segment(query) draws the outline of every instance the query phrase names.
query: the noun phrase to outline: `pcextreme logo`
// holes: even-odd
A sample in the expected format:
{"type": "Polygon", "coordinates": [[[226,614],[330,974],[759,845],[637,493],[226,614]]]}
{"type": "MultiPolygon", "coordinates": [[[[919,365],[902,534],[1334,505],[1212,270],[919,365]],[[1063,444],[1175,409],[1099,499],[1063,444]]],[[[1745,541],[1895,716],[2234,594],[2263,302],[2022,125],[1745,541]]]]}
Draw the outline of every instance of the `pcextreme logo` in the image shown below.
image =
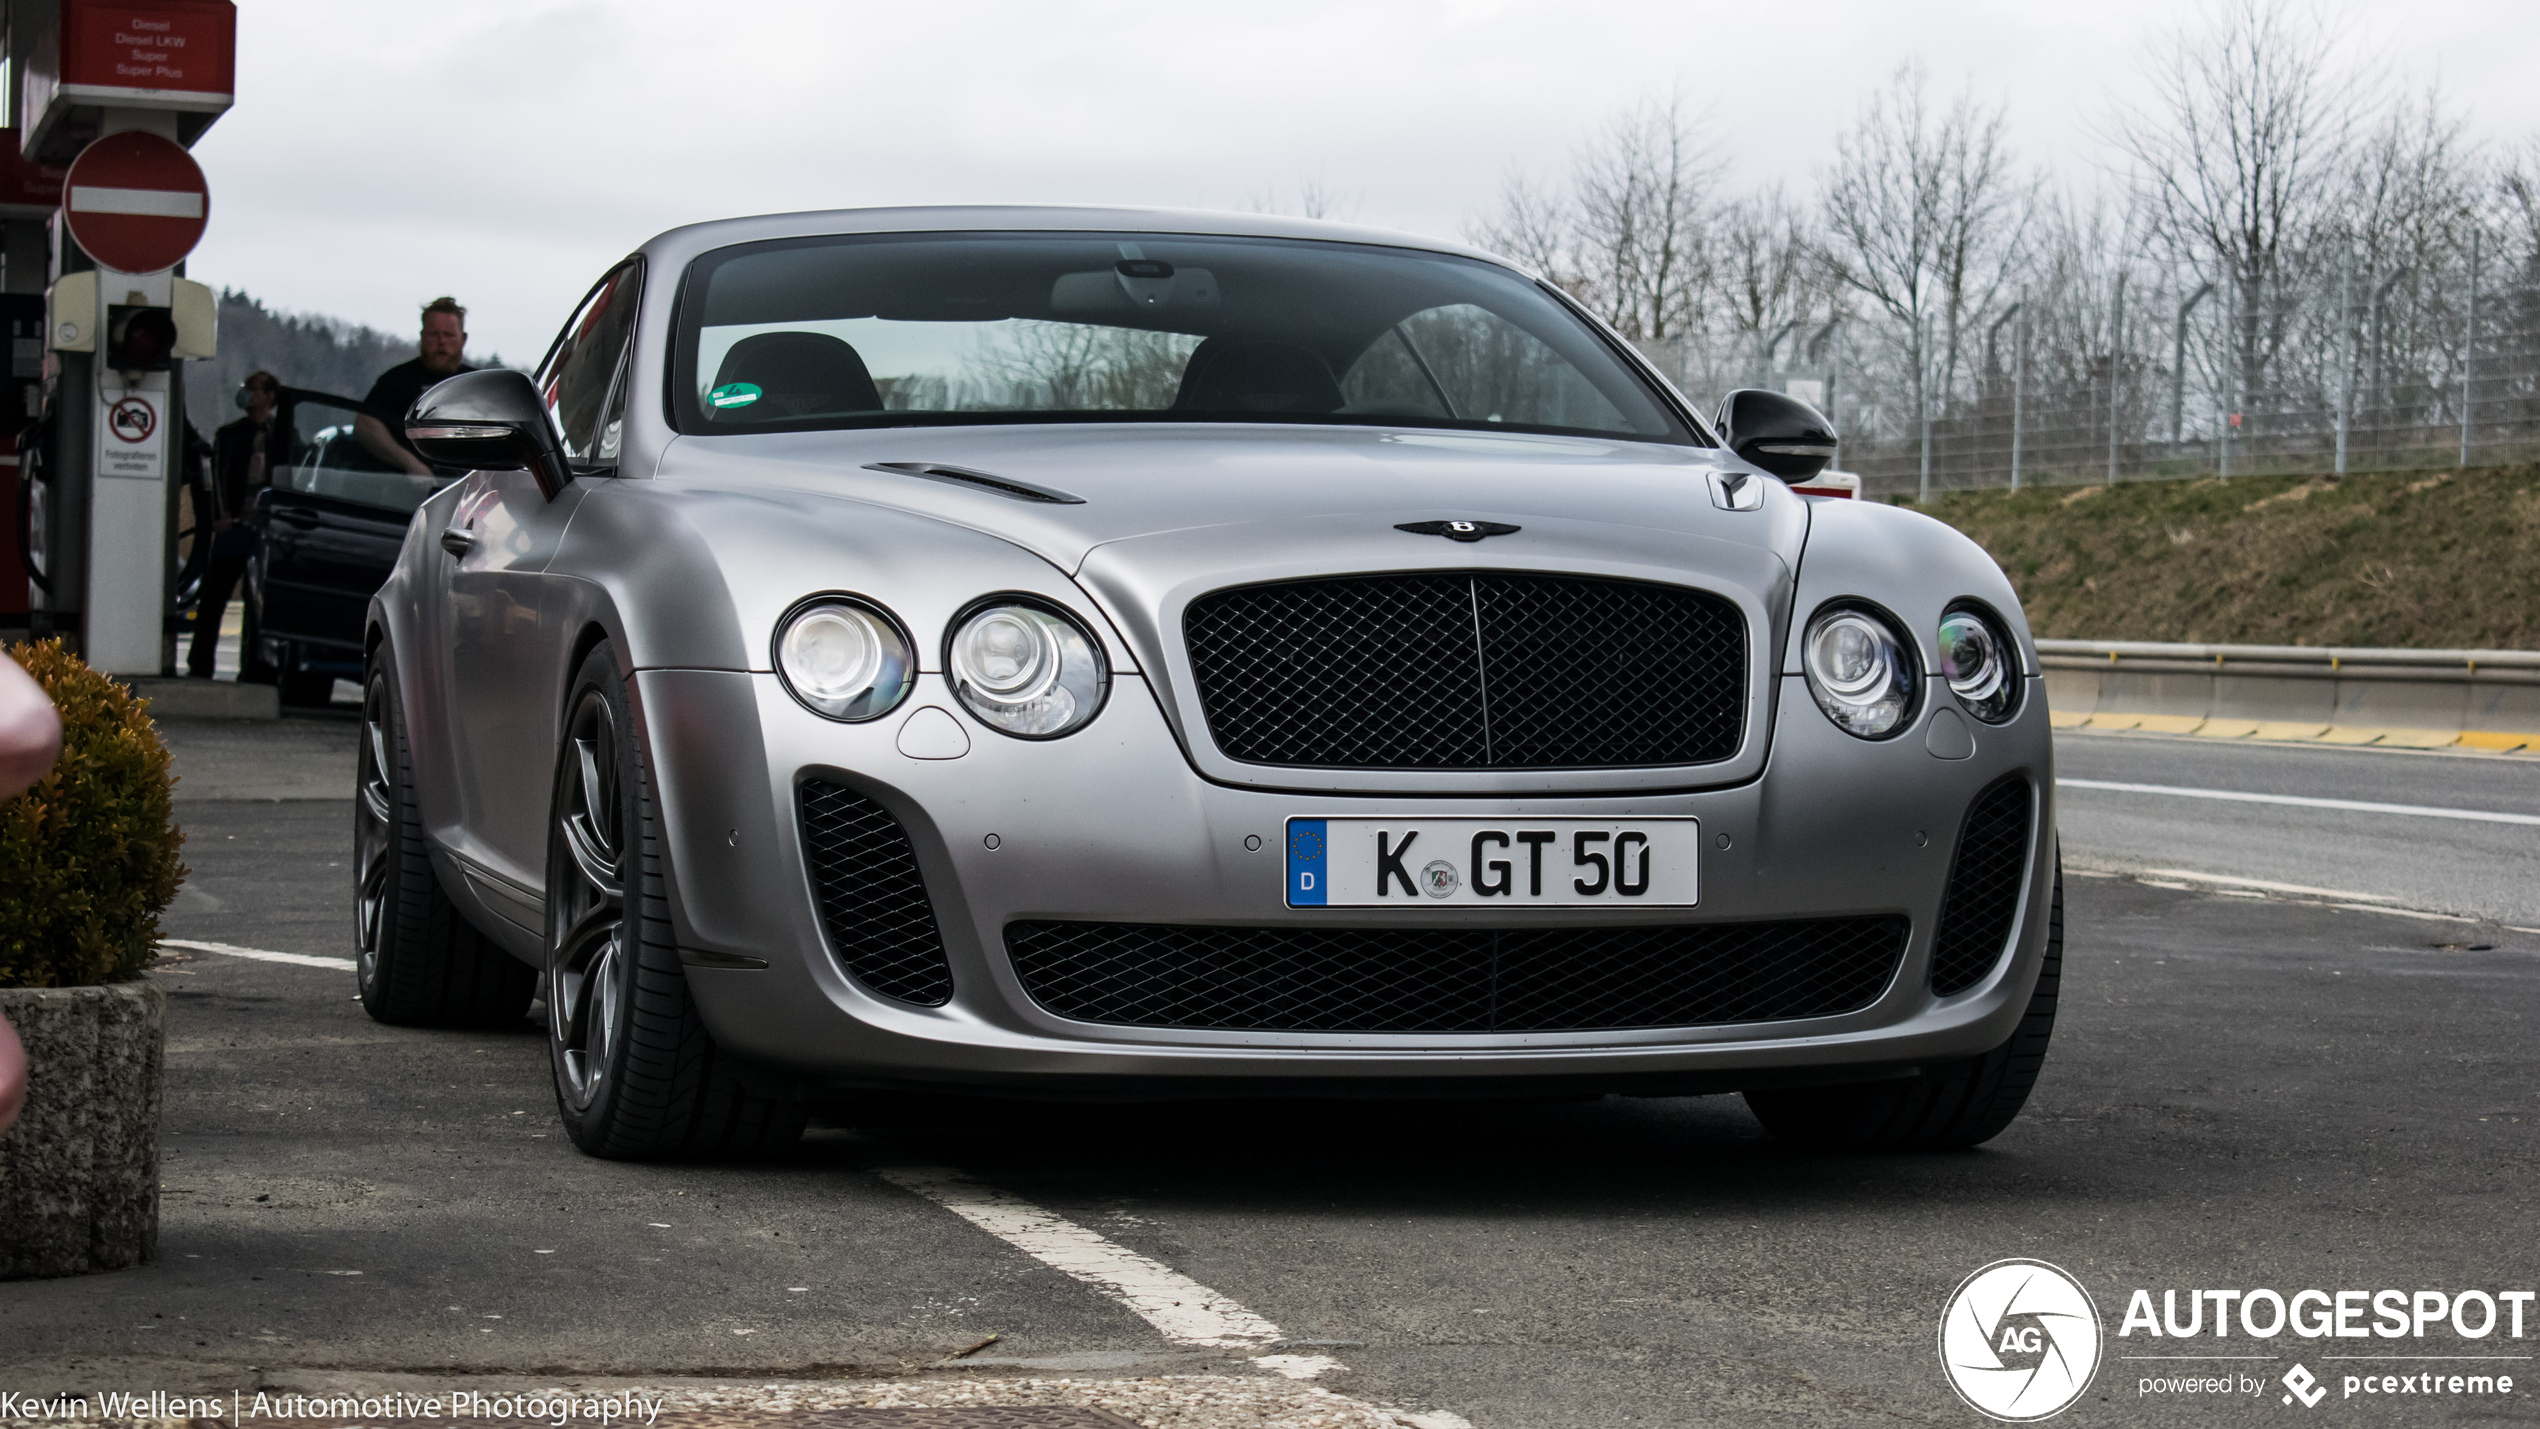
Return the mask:
{"type": "Polygon", "coordinates": [[[2005,1422],[2031,1422],[2056,1416],[2085,1394],[2101,1361],[2102,1327],[2095,1305],[2082,1285],[2059,1267],[2036,1259],[2004,1259],[1983,1267],[1962,1281],[1943,1312],[1938,1349],[1946,1377],[1962,1399],[1980,1413],[2005,1422]]]}

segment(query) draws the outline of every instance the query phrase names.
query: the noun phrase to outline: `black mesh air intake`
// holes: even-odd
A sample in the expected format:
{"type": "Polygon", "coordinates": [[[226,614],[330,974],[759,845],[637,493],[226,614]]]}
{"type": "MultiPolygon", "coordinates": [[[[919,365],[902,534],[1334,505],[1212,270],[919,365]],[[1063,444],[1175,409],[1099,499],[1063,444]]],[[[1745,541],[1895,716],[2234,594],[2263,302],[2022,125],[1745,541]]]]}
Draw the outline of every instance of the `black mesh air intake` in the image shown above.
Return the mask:
{"type": "Polygon", "coordinates": [[[1452,770],[1656,766],[1715,762],[1732,756],[1741,742],[1748,676],[1746,623],[1734,603],[1714,594],[1675,586],[1523,573],[1420,573],[1304,581],[1226,589],[1194,601],[1185,616],[1185,637],[1210,734],[1229,758],[1252,763],[1305,767],[1452,770]]]}
{"type": "Polygon", "coordinates": [[[1906,949],[1908,920],[1893,916],[1761,923],[1566,929],[1357,929],[1283,926],[1241,928],[1070,922],[1017,922],[1006,928],[1008,953],[1027,992],[1052,1014],[1079,1021],[1140,1026],[1298,1032],[1534,1032],[1712,1025],[1830,1016],[1870,1007],[1888,986],[1906,949]]]}
{"type": "Polygon", "coordinates": [[[1962,826],[1936,928],[1930,983],[1936,995],[1949,996],[1974,986],[1988,974],[2003,955],[2017,916],[2030,845],[2031,789],[2025,777],[2012,775],[1988,787],[1974,798],[1962,826]]]}
{"type": "Polygon", "coordinates": [[[855,979],[877,994],[914,1005],[937,1006],[949,1001],[953,984],[938,928],[909,839],[895,819],[877,803],[839,784],[805,779],[798,788],[804,847],[824,926],[836,955],[855,979]]]}

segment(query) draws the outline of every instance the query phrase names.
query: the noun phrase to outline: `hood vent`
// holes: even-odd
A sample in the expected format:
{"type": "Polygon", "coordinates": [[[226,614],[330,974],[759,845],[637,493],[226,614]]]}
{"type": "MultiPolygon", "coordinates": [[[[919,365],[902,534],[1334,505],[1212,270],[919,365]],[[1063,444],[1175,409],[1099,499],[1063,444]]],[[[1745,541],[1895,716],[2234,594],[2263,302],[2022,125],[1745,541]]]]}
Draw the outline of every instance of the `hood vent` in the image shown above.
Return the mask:
{"type": "Polygon", "coordinates": [[[867,463],[865,469],[911,476],[990,491],[1013,499],[1036,503],[1075,505],[1085,504],[1084,498],[1056,489],[973,469],[938,463],[912,462],[867,463]]]}

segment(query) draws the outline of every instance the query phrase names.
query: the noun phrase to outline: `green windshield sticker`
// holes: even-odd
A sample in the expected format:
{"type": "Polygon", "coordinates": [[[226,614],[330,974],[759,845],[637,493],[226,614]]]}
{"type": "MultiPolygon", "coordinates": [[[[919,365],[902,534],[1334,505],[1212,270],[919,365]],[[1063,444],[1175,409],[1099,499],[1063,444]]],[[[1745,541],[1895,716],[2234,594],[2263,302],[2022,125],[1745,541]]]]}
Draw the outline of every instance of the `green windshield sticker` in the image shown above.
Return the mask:
{"type": "Polygon", "coordinates": [[[710,404],[717,409],[745,407],[756,402],[764,395],[761,387],[753,383],[741,382],[727,384],[712,389],[708,395],[710,404]]]}

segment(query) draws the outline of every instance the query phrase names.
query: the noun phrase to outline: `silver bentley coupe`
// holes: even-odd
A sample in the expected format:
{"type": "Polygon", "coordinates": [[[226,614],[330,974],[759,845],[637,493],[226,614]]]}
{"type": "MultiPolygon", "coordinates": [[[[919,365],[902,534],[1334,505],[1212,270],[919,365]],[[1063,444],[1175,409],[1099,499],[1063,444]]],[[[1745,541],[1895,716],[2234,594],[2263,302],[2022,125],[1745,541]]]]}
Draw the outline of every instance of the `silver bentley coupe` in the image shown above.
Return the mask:
{"type": "Polygon", "coordinates": [[[1742,1095],[1773,1134],[1817,1146],[1906,1149],[1981,1143],[2014,1118],[2039,1074],[2056,1007],[2062,928],[2048,713],[2031,638],[2005,575],[1972,541],[1906,508],[1799,493],[1836,452],[1826,419],[1782,393],[1735,391],[1707,421],[1646,360],[1556,287],[1477,250],[1379,231],[1279,218],[1136,210],[937,207],[795,214],[686,226],[651,240],[592,287],[534,374],[480,370],[433,387],[403,419],[409,440],[460,476],[423,499],[368,617],[357,818],[358,990],[372,1016],[395,1024],[514,1024],[541,999],[561,1117],[577,1145],[603,1157],[762,1153],[795,1140],[812,1108],[895,1089],[1043,1098],[1742,1095]]]}

